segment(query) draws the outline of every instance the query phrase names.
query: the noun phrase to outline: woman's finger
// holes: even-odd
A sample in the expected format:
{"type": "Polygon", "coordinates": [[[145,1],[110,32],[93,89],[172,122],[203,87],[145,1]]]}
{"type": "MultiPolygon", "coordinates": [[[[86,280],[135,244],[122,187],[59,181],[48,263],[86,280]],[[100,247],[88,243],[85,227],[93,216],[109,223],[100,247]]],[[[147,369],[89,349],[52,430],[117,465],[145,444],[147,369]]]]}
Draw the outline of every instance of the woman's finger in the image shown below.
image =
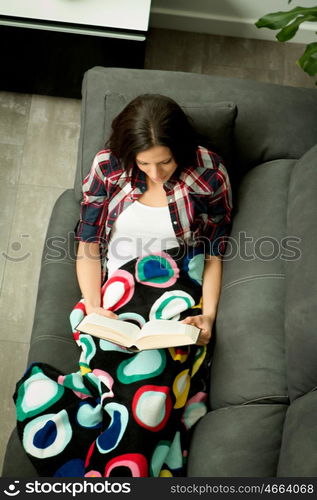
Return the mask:
{"type": "Polygon", "coordinates": [[[192,319],[192,317],[188,317],[184,318],[181,322],[181,323],[192,324],[193,324],[192,319]]]}
{"type": "Polygon", "coordinates": [[[201,331],[198,338],[197,343],[197,345],[203,346],[201,345],[206,345],[209,343],[211,336],[208,330],[206,329],[201,329],[201,331]]]}
{"type": "Polygon", "coordinates": [[[100,308],[100,313],[105,316],[113,319],[117,319],[118,317],[118,315],[117,315],[111,311],[110,310],[106,310],[102,308],[100,308]]]}

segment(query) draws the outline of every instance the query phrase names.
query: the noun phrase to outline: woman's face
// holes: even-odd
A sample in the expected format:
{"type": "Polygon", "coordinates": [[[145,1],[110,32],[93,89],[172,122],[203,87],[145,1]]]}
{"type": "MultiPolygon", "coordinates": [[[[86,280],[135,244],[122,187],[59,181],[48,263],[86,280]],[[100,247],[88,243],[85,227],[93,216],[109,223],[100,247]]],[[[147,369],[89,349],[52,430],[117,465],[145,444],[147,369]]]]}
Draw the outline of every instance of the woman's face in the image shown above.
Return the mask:
{"type": "Polygon", "coordinates": [[[174,159],[171,151],[168,147],[162,146],[156,146],[141,152],[136,155],[136,163],[138,167],[144,172],[153,183],[160,184],[164,184],[171,176],[176,169],[177,165],[174,159]]]}

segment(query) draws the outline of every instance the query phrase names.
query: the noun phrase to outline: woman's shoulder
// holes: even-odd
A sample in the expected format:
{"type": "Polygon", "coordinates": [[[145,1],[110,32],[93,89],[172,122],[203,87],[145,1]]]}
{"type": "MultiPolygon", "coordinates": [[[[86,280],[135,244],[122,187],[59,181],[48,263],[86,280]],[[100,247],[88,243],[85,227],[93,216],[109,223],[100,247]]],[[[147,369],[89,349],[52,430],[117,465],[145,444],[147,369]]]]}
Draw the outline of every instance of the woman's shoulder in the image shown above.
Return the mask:
{"type": "Polygon", "coordinates": [[[115,166],[119,166],[120,162],[112,152],[110,149],[103,149],[99,151],[98,151],[95,156],[95,160],[100,164],[107,164],[115,166]]]}
{"type": "Polygon", "coordinates": [[[208,148],[203,146],[198,146],[196,151],[197,165],[199,167],[200,167],[204,168],[208,170],[212,169],[216,170],[224,166],[223,160],[220,155],[208,148]]]}
{"type": "Polygon", "coordinates": [[[114,177],[120,176],[123,171],[123,168],[119,159],[114,155],[110,149],[102,149],[96,153],[94,160],[95,165],[99,168],[104,177],[110,179],[114,177]]]}
{"type": "Polygon", "coordinates": [[[197,150],[197,166],[201,176],[207,181],[211,182],[212,186],[215,182],[219,183],[223,182],[228,181],[228,173],[226,167],[222,158],[219,154],[203,146],[199,146],[197,150]]]}
{"type": "Polygon", "coordinates": [[[222,162],[222,158],[215,152],[203,146],[198,146],[196,152],[196,163],[185,169],[181,174],[181,180],[184,181],[190,191],[194,193],[203,195],[212,194],[223,181],[226,176],[226,169],[222,162]]]}

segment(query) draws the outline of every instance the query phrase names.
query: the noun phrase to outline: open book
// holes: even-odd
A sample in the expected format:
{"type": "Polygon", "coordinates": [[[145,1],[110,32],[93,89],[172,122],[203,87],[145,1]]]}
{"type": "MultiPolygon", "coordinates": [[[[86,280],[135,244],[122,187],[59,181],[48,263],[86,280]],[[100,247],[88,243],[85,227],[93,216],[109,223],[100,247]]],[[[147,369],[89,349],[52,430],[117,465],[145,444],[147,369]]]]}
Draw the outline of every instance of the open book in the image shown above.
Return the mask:
{"type": "Polygon", "coordinates": [[[200,329],[192,325],[188,325],[174,320],[151,320],[144,324],[142,328],[130,322],[117,319],[113,319],[94,313],[90,313],[77,325],[76,329],[81,332],[104,339],[134,350],[141,350],[180,346],[192,344],[196,344],[200,329]]]}

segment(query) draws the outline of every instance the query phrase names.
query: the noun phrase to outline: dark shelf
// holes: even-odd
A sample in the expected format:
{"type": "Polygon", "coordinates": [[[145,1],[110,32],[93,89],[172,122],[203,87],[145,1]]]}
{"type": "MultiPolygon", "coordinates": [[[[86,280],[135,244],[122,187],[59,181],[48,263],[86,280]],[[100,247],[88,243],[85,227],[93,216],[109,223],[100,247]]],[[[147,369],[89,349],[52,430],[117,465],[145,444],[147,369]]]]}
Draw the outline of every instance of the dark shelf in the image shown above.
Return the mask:
{"type": "Polygon", "coordinates": [[[144,68],[145,42],[87,35],[83,35],[26,28],[0,26],[0,42],[2,47],[0,89],[10,91],[76,98],[81,98],[81,86],[84,73],[90,68],[96,66],[136,68],[144,68]]]}

